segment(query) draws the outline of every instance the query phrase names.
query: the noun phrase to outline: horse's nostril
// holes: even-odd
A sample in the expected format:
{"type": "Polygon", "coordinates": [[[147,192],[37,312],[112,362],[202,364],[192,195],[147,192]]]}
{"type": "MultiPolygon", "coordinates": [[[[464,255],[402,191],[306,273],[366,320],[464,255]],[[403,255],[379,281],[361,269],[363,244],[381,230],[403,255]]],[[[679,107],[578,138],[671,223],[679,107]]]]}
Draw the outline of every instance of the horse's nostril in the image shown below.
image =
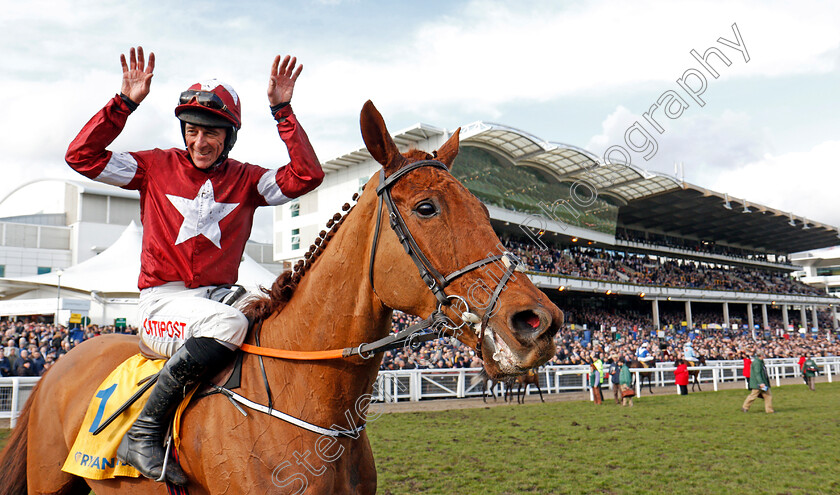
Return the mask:
{"type": "Polygon", "coordinates": [[[540,316],[535,312],[531,310],[525,310],[527,311],[522,311],[515,314],[512,319],[512,327],[518,332],[527,335],[531,335],[539,333],[542,327],[540,316]]]}
{"type": "Polygon", "coordinates": [[[538,327],[540,322],[539,317],[535,314],[531,314],[531,315],[525,318],[525,322],[533,328],[537,328],[538,327]]]}

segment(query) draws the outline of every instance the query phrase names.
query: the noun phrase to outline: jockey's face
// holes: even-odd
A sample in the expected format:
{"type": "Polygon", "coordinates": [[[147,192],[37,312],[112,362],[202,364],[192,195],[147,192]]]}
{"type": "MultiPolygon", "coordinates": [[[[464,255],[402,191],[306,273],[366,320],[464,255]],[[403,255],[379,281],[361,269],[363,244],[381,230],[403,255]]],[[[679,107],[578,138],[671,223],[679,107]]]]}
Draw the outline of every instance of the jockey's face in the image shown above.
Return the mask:
{"type": "Polygon", "coordinates": [[[186,123],[185,128],[185,139],[187,148],[194,165],[200,169],[207,169],[214,165],[224,149],[225,140],[227,131],[225,128],[215,127],[208,127],[186,123]]]}

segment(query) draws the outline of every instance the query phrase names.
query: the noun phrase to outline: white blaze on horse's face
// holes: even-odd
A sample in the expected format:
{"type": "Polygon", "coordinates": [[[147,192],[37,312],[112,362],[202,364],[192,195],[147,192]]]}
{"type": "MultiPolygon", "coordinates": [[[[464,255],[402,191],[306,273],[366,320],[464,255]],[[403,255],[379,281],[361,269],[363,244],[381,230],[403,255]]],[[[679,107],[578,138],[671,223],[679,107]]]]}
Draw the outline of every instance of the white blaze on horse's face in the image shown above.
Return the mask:
{"type": "Polygon", "coordinates": [[[524,370],[515,355],[501,337],[494,332],[492,328],[488,328],[486,332],[485,345],[486,351],[498,366],[503,375],[508,375],[519,374],[524,370]]]}

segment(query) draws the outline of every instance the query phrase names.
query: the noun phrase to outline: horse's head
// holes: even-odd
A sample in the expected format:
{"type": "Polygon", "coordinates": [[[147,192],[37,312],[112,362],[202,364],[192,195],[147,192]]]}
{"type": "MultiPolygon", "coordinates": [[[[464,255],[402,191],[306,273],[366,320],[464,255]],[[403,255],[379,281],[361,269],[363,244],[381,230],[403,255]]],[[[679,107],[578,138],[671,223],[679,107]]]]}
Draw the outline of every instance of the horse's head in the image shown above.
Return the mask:
{"type": "Polygon", "coordinates": [[[361,127],[364,141],[372,157],[384,167],[368,184],[359,203],[381,201],[378,213],[382,219],[372,244],[373,256],[372,282],[378,297],[385,306],[425,317],[440,307],[452,323],[440,329],[476,350],[483,359],[486,372],[493,378],[517,375],[550,359],[555,353],[553,338],[563,320],[563,313],[520,271],[514,271],[519,261],[507,254],[492,228],[487,208],[449,173],[449,169],[459,150],[459,135],[458,131],[432,155],[416,150],[401,154],[387,130],[383,118],[369,100],[361,111],[361,127]]]}

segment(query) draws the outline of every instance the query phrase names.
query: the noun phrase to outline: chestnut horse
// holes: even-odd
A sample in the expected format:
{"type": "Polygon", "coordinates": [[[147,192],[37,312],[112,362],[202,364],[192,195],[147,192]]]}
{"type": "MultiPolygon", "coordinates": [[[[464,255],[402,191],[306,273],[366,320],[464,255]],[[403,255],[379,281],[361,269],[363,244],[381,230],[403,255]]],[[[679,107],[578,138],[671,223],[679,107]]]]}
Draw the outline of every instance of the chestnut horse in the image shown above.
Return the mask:
{"type": "Polygon", "coordinates": [[[652,385],[652,380],[653,376],[656,371],[656,364],[659,360],[655,359],[645,362],[641,362],[635,359],[634,359],[628,363],[628,368],[639,368],[637,369],[645,368],[650,370],[641,371],[637,373],[638,379],[640,382],[640,388],[644,386],[645,379],[647,381],[650,393],[653,394],[652,385]]]}
{"type": "MultiPolygon", "coordinates": [[[[690,380],[693,379],[691,391],[694,392],[695,384],[700,392],[703,390],[700,386],[699,377],[701,370],[695,370],[689,370],[689,376],[690,380]]],[[[706,366],[706,361],[704,356],[698,356],[696,364],[692,364],[692,366],[706,366]]]]}
{"type": "MultiPolygon", "coordinates": [[[[368,101],[361,110],[361,132],[370,155],[382,165],[390,193],[379,190],[380,178],[374,174],[353,209],[342,218],[339,214],[294,273],[286,272],[275,281],[267,297],[251,308],[250,314],[262,319],[261,346],[294,351],[341,349],[389,336],[392,310],[427,317],[440,307],[454,323],[460,315],[441,302],[460,295],[474,313],[455,336],[482,355],[484,370],[496,380],[516,376],[547,361],[554,353],[553,337],[562,321],[562,312],[522,274],[506,273],[505,283],[495,284],[485,264],[474,265],[502,246],[490,223],[486,207],[447,171],[459,150],[458,131],[432,155],[416,150],[400,154],[378,111],[368,101]],[[470,297],[473,287],[490,287],[491,297],[484,306],[470,297]],[[412,238],[414,259],[401,244],[406,229],[412,238]],[[444,283],[428,283],[431,274],[450,274],[444,283]],[[383,218],[392,222],[400,215],[404,222],[399,234],[383,218]],[[398,212],[381,211],[383,195],[398,212]],[[422,252],[426,271],[417,260],[416,252],[422,252]],[[432,161],[415,168],[418,161],[432,161]]],[[[315,493],[373,494],[377,490],[374,457],[365,431],[338,438],[320,435],[250,409],[245,417],[220,393],[193,401],[183,415],[179,460],[190,481],[188,488],[192,495],[216,494],[315,493]]],[[[140,477],[97,481],[78,478],[60,470],[95,391],[112,369],[139,350],[137,337],[116,335],[91,338],[60,359],[35,388],[0,460],[0,493],[88,494],[165,494],[166,485],[140,477]]],[[[324,428],[351,430],[373,418],[366,415],[383,352],[370,356],[302,361],[264,358],[264,372],[257,357],[246,353],[242,366],[242,386],[235,391],[244,397],[324,428]]],[[[252,331],[245,342],[254,346],[257,339],[252,331]]]]}
{"type": "Polygon", "coordinates": [[[539,383],[539,374],[533,370],[529,370],[527,373],[517,376],[510,385],[508,392],[508,396],[512,402],[512,396],[514,393],[514,386],[517,388],[515,393],[518,404],[524,404],[525,396],[527,394],[529,385],[534,385],[538,391],[541,401],[545,403],[539,383]]]}

